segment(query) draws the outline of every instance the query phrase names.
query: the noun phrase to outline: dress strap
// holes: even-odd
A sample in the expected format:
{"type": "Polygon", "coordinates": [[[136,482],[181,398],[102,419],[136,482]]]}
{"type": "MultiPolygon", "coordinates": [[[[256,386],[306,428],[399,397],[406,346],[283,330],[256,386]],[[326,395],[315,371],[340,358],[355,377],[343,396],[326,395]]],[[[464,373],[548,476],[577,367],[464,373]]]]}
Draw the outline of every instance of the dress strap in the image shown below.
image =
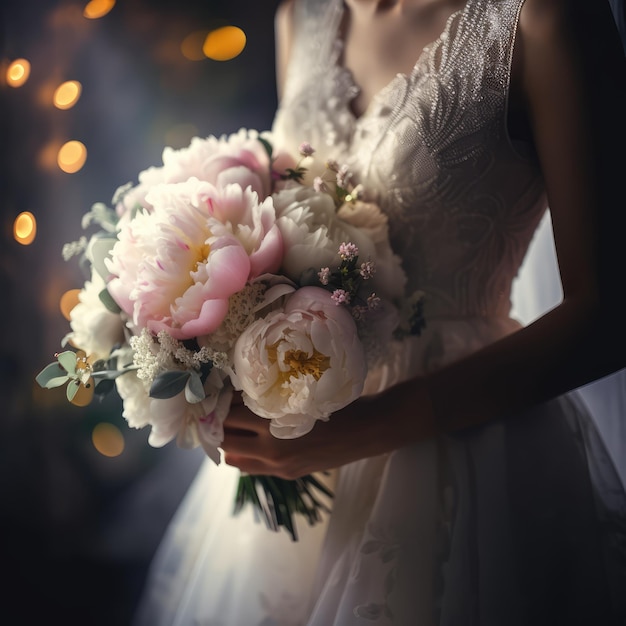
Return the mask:
{"type": "Polygon", "coordinates": [[[310,81],[311,77],[327,70],[337,41],[337,34],[343,14],[343,0],[296,0],[294,8],[294,32],[293,45],[287,71],[287,77],[284,98],[288,100],[291,94],[300,91],[300,83],[310,81]]]}

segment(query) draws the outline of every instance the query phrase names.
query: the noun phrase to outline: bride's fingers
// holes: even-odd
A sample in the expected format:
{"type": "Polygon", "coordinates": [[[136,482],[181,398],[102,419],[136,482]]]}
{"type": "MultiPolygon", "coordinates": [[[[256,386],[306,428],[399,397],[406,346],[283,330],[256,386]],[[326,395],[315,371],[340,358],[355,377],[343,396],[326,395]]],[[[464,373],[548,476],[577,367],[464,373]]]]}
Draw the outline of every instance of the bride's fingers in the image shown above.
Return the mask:
{"type": "Polygon", "coordinates": [[[249,430],[257,433],[261,433],[268,430],[268,421],[265,419],[258,416],[253,413],[243,405],[237,405],[232,407],[224,423],[224,428],[231,428],[243,430],[249,430]]]}
{"type": "Polygon", "coordinates": [[[268,440],[249,430],[245,431],[225,428],[224,433],[224,437],[221,446],[227,453],[259,459],[268,458],[272,458],[275,450],[275,442],[268,440]]]}
{"type": "Polygon", "coordinates": [[[224,456],[224,460],[226,464],[236,467],[243,472],[254,475],[267,475],[271,474],[266,465],[266,464],[259,460],[226,452],[224,456]]]}

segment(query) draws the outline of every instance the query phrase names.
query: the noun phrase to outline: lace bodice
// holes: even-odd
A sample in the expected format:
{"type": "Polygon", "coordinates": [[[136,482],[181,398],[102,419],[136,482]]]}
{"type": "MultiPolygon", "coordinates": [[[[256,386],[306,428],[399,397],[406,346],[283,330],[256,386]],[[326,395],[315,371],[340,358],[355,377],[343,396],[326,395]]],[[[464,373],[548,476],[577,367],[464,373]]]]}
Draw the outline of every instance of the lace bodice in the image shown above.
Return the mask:
{"type": "Polygon", "coordinates": [[[422,52],[410,75],[399,74],[377,94],[361,118],[352,113],[350,104],[359,91],[349,71],[340,65],[341,51],[340,24],[344,9],[341,0],[297,0],[294,45],[283,98],[273,128],[275,142],[293,152],[303,140],[312,143],[322,159],[332,158],[348,167],[388,215],[393,246],[403,260],[410,288],[426,292],[426,316],[501,317],[509,315],[511,286],[546,206],[541,173],[533,154],[511,141],[506,129],[506,111],[514,36],[523,0],[468,0],[464,8],[451,15],[440,37],[422,52]]]}

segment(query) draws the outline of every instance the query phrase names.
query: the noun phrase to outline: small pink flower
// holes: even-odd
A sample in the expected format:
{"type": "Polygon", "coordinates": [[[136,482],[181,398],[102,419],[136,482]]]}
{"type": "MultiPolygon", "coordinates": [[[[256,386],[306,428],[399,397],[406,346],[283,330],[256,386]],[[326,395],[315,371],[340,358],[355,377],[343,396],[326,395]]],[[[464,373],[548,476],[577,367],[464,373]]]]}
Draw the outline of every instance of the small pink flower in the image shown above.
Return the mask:
{"type": "Polygon", "coordinates": [[[350,297],[349,293],[342,289],[337,289],[333,291],[331,298],[334,301],[336,305],[344,304],[348,304],[350,301],[350,297]]]}
{"type": "Polygon", "coordinates": [[[310,143],[306,142],[302,142],[299,147],[299,151],[302,156],[307,157],[311,156],[315,153],[315,149],[312,147],[310,143]]]}
{"type": "Polygon", "coordinates": [[[379,308],[381,304],[381,299],[374,293],[373,293],[368,297],[367,301],[368,307],[371,311],[372,310],[379,308]]]}
{"type": "Polygon", "coordinates": [[[339,253],[340,257],[344,260],[350,261],[357,257],[359,252],[358,247],[354,244],[350,242],[343,242],[339,247],[339,253]]]}
{"type": "Polygon", "coordinates": [[[349,181],[352,176],[348,169],[347,165],[342,165],[337,172],[336,177],[336,182],[339,187],[345,187],[347,182],[349,181]]]}
{"type": "Polygon", "coordinates": [[[326,163],[326,167],[332,171],[336,173],[339,171],[339,166],[337,162],[333,159],[329,159],[326,163]]]}
{"type": "Polygon", "coordinates": [[[323,192],[326,192],[328,189],[325,183],[321,177],[319,176],[318,176],[314,178],[313,185],[314,190],[319,193],[323,192]]]}
{"type": "Polygon", "coordinates": [[[370,279],[375,273],[375,268],[374,263],[370,261],[365,261],[367,262],[362,263],[360,267],[360,274],[363,279],[366,280],[370,279]]]}
{"type": "Polygon", "coordinates": [[[318,276],[321,284],[324,285],[328,285],[330,274],[330,269],[327,267],[323,267],[319,273],[318,271],[318,276]]]}

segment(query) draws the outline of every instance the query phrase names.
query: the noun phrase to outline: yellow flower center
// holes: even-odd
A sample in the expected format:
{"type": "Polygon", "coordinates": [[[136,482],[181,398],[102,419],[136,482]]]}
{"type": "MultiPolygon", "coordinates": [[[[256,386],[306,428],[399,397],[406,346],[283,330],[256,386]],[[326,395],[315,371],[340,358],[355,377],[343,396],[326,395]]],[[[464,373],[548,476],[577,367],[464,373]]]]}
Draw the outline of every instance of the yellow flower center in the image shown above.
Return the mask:
{"type": "MultiPolygon", "coordinates": [[[[281,371],[279,375],[283,382],[287,382],[292,377],[311,375],[317,382],[330,366],[330,357],[329,357],[314,349],[310,356],[307,352],[300,350],[290,350],[284,353],[284,357],[283,362],[289,367],[289,371],[281,371]]],[[[267,347],[268,359],[273,363],[277,362],[278,356],[277,343],[267,347]]]]}

